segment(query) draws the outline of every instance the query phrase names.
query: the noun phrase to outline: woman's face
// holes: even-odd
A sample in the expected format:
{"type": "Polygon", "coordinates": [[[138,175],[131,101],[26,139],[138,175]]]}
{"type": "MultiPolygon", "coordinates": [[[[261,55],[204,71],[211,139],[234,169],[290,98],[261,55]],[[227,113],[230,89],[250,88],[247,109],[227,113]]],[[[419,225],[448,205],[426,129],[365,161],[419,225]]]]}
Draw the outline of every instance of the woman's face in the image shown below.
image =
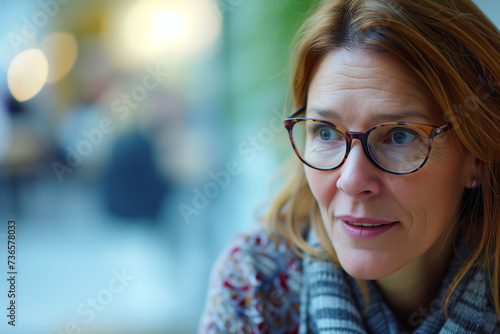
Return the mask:
{"type": "MultiPolygon", "coordinates": [[[[390,174],[380,170],[369,161],[363,150],[359,140],[354,140],[348,158],[341,167],[332,171],[319,171],[305,166],[305,171],[311,190],[319,205],[324,225],[342,266],[352,276],[364,279],[377,279],[386,277],[414,261],[432,262],[439,254],[448,254],[451,244],[447,238],[456,221],[465,187],[470,187],[475,171],[475,159],[460,143],[452,130],[435,137],[429,161],[415,173],[403,175],[390,174]],[[380,225],[376,226],[359,226],[359,224],[380,225]]],[[[329,53],[319,65],[311,83],[308,94],[307,117],[325,119],[350,131],[365,131],[378,124],[391,121],[407,121],[439,126],[446,124],[433,99],[410,73],[392,56],[367,52],[339,50],[329,53]]]]}

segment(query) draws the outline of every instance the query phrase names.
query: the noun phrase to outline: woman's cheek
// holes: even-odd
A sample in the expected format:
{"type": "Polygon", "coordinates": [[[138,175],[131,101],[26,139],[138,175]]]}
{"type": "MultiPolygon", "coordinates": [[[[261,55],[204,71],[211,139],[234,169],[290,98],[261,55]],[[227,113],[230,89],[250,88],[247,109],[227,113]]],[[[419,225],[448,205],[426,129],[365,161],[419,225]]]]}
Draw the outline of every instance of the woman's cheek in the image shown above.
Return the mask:
{"type": "Polygon", "coordinates": [[[337,178],[334,172],[322,171],[312,169],[308,167],[305,167],[305,173],[312,193],[315,198],[322,209],[328,207],[334,196],[337,190],[336,183],[337,178]]]}

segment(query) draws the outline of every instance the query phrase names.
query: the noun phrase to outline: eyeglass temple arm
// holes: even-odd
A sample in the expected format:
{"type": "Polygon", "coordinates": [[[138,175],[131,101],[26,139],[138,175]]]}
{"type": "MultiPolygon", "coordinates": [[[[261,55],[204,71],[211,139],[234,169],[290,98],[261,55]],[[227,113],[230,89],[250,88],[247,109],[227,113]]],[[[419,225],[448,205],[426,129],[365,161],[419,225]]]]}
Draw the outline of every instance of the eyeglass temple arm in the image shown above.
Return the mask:
{"type": "Polygon", "coordinates": [[[452,129],[453,128],[453,124],[452,123],[448,123],[433,130],[430,134],[430,138],[434,138],[437,135],[445,132],[452,129]]]}
{"type": "Polygon", "coordinates": [[[298,109],[293,112],[290,116],[286,117],[287,118],[296,118],[297,116],[298,115],[304,111],[305,111],[306,107],[305,105],[298,108],[298,109]]]}

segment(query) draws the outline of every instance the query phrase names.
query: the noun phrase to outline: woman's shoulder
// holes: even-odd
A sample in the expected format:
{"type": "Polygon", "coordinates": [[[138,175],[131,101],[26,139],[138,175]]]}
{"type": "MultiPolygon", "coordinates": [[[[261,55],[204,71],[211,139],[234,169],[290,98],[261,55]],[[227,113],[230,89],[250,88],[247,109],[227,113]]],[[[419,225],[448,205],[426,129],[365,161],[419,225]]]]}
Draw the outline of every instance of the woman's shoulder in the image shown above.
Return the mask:
{"type": "Polygon", "coordinates": [[[211,279],[206,307],[200,329],[200,333],[252,333],[270,332],[291,333],[297,332],[299,320],[299,300],[301,276],[301,258],[292,250],[288,241],[283,237],[262,228],[258,228],[238,236],[223,253],[214,268],[211,279]]]}

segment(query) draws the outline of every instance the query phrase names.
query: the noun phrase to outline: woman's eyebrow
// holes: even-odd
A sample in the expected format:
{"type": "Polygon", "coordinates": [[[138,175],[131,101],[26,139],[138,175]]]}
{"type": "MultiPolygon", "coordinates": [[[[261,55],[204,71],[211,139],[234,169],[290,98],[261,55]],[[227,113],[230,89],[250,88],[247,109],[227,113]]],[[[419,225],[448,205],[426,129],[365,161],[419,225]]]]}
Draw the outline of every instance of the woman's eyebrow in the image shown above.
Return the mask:
{"type": "Polygon", "coordinates": [[[429,119],[428,115],[419,111],[409,110],[410,111],[406,111],[394,113],[373,113],[371,117],[373,122],[388,122],[403,121],[409,118],[411,118],[429,119]]]}
{"type": "MultiPolygon", "coordinates": [[[[402,121],[409,118],[414,118],[427,119],[430,117],[424,113],[418,111],[411,110],[401,112],[393,113],[374,113],[370,115],[371,122],[389,122],[402,121]]],[[[343,121],[342,115],[335,110],[331,109],[307,108],[307,112],[312,112],[318,115],[318,117],[329,120],[343,121]]]]}
{"type": "Polygon", "coordinates": [[[320,118],[327,119],[331,119],[335,120],[340,121],[342,120],[342,116],[336,111],[332,109],[325,109],[311,108],[307,108],[307,112],[313,112],[319,116],[320,118]]]}

